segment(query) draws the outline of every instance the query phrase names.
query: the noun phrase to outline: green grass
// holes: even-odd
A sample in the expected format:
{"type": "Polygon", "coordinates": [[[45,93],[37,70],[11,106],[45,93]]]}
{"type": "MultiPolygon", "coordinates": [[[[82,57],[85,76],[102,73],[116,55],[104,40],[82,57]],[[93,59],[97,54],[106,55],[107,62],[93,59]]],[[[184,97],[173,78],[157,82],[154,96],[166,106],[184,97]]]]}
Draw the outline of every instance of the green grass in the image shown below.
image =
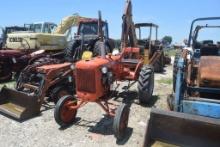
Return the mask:
{"type": "Polygon", "coordinates": [[[171,50],[166,50],[165,53],[165,55],[168,55],[169,57],[174,56],[175,56],[175,55],[178,50],[174,49],[169,49],[171,50]]]}
{"type": "Polygon", "coordinates": [[[15,88],[15,86],[16,82],[14,81],[8,81],[10,82],[2,83],[0,85],[0,89],[5,85],[9,88],[15,88]]]}
{"type": "Polygon", "coordinates": [[[165,78],[167,79],[164,78],[159,80],[158,79],[158,83],[166,84],[171,85],[172,85],[173,80],[170,78],[165,78]]]}

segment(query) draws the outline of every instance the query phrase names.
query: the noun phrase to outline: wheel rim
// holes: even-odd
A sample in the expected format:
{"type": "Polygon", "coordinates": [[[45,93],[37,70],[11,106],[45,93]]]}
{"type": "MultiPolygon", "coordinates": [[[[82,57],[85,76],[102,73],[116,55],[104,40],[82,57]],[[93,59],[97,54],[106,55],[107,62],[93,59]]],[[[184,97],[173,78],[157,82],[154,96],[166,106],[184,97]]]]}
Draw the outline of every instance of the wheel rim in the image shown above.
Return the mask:
{"type": "Polygon", "coordinates": [[[60,112],[61,119],[63,122],[68,123],[75,119],[77,110],[76,109],[72,110],[71,111],[70,106],[74,105],[75,107],[76,103],[76,102],[71,101],[73,100],[67,100],[63,105],[60,112]]]}

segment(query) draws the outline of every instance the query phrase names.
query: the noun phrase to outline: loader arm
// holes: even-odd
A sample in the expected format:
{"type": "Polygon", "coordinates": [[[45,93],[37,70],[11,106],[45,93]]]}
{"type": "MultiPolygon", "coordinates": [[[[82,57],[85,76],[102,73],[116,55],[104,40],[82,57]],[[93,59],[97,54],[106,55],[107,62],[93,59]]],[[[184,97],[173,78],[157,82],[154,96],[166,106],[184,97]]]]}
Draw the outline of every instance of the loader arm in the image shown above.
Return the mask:
{"type": "Polygon", "coordinates": [[[137,40],[135,31],[135,27],[132,17],[132,4],[130,0],[128,0],[126,3],[126,5],[123,16],[122,15],[123,22],[122,27],[121,44],[121,48],[124,48],[128,46],[133,47],[137,47],[137,40]]]}
{"type": "Polygon", "coordinates": [[[55,31],[52,33],[57,34],[63,34],[72,26],[77,26],[81,18],[85,18],[83,17],[78,16],[80,15],[75,14],[71,16],[64,17],[61,22],[57,27],[55,31]]]}

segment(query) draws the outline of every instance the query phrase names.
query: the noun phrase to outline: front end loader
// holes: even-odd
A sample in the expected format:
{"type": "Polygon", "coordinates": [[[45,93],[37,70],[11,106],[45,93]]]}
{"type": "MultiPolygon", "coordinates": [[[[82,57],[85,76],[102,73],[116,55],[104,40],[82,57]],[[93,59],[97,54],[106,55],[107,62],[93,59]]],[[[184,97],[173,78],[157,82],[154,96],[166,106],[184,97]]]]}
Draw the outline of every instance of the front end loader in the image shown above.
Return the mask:
{"type": "Polygon", "coordinates": [[[183,49],[180,55],[176,56],[177,60],[174,66],[174,77],[176,77],[174,84],[174,94],[167,99],[171,111],[164,111],[156,109],[151,110],[151,115],[146,133],[144,146],[149,146],[156,140],[165,142],[181,146],[198,146],[203,147],[211,146],[216,147],[220,146],[220,139],[219,141],[220,133],[220,81],[219,77],[220,71],[219,72],[220,64],[220,47],[216,38],[211,38],[211,36],[206,36],[205,41],[200,35],[207,30],[219,30],[220,26],[218,25],[211,25],[207,24],[207,21],[219,21],[220,17],[211,17],[207,18],[198,18],[192,22],[187,48],[183,49]],[[194,27],[195,23],[206,21],[206,25],[197,25],[194,27]]]}
{"type": "Polygon", "coordinates": [[[37,115],[41,112],[41,106],[47,102],[52,101],[56,103],[60,97],[61,97],[65,94],[73,94],[73,88],[72,79],[73,71],[71,68],[71,63],[56,64],[54,63],[59,63],[55,60],[51,61],[53,59],[50,59],[49,63],[53,63],[55,64],[50,66],[46,66],[35,67],[36,65],[29,66],[25,68],[21,74],[19,79],[17,83],[16,89],[10,89],[6,87],[3,87],[0,92],[0,112],[17,120],[22,121],[30,118],[37,115]]]}

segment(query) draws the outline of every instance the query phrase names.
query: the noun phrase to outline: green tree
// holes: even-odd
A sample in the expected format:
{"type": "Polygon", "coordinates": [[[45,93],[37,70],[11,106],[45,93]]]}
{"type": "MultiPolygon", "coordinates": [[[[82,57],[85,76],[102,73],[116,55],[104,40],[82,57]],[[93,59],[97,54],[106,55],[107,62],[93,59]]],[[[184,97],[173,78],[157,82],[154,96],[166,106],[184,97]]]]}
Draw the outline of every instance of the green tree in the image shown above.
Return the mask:
{"type": "Polygon", "coordinates": [[[170,36],[164,36],[162,40],[163,44],[171,44],[172,42],[172,37],[170,36]]]}

